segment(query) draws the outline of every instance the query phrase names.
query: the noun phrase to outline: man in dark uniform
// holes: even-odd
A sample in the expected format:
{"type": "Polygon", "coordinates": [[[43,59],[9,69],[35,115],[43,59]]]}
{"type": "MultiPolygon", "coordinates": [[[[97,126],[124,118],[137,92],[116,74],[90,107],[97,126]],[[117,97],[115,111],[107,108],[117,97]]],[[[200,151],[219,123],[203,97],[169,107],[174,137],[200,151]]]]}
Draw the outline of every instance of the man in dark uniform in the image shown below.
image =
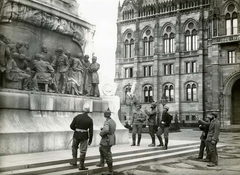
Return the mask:
{"type": "Polygon", "coordinates": [[[199,125],[199,129],[202,130],[202,133],[200,137],[201,142],[200,144],[199,153],[197,159],[203,159],[204,152],[205,146],[206,148],[207,156],[206,155],[206,160],[209,160],[209,152],[207,147],[206,147],[206,140],[209,128],[210,123],[210,119],[208,115],[205,120],[206,121],[197,118],[198,120],[199,125]]]}
{"type": "Polygon", "coordinates": [[[73,141],[72,146],[72,150],[73,162],[70,163],[71,165],[76,166],[77,164],[77,152],[78,146],[80,143],[80,159],[79,170],[85,170],[89,169],[85,167],[84,164],[86,154],[88,145],[91,145],[92,141],[93,133],[93,121],[88,115],[88,114],[90,110],[90,105],[87,103],[86,102],[83,106],[83,114],[80,114],[75,117],[72,122],[70,126],[71,129],[74,130],[73,141]]]}
{"type": "Polygon", "coordinates": [[[157,104],[156,102],[152,102],[151,105],[151,111],[145,110],[144,110],[145,112],[148,116],[148,121],[149,133],[151,137],[152,141],[152,143],[147,146],[151,147],[154,147],[155,145],[155,140],[156,124],[157,124],[156,120],[157,114],[157,110],[156,108],[157,104]]]}
{"type": "Polygon", "coordinates": [[[172,117],[168,112],[169,108],[170,107],[164,106],[164,110],[162,114],[162,118],[161,122],[159,122],[160,127],[159,128],[156,135],[157,135],[158,139],[159,139],[160,145],[157,146],[163,146],[163,143],[161,135],[164,134],[165,144],[164,149],[166,150],[168,149],[169,133],[169,128],[171,123],[172,117]]]}
{"type": "Polygon", "coordinates": [[[104,112],[104,117],[106,118],[106,122],[105,120],[104,125],[102,129],[101,127],[100,136],[102,137],[100,143],[99,152],[100,150],[100,162],[95,166],[104,167],[104,163],[105,159],[108,166],[108,170],[111,175],[113,172],[113,163],[111,149],[112,146],[115,145],[115,137],[116,125],[115,121],[111,118],[111,112],[108,108],[107,111],[104,112]]]}

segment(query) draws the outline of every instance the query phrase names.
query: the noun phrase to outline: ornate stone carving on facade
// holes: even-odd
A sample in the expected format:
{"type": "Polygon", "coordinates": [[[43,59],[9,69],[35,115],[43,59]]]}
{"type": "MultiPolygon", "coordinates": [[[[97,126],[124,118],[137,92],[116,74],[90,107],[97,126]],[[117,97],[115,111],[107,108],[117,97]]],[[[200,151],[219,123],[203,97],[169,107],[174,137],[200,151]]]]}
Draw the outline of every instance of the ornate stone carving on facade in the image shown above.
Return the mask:
{"type": "Polygon", "coordinates": [[[49,14],[43,11],[34,9],[14,2],[13,3],[7,2],[4,6],[2,10],[3,15],[1,19],[2,22],[11,22],[12,20],[24,22],[29,23],[35,26],[44,28],[46,29],[55,31],[62,34],[71,36],[74,42],[75,41],[84,51],[84,47],[86,46],[86,41],[85,37],[89,31],[88,30],[90,29],[84,28],[84,27],[72,22],[54,15],[49,14]]]}

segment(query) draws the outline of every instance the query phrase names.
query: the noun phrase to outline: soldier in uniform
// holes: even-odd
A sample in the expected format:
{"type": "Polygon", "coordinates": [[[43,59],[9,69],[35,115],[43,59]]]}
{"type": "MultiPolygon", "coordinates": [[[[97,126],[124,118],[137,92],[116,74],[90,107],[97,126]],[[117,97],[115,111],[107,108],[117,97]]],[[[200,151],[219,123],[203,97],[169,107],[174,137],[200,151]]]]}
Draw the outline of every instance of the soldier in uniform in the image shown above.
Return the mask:
{"type": "Polygon", "coordinates": [[[148,116],[148,121],[149,133],[151,137],[152,141],[152,143],[147,146],[151,147],[154,147],[155,145],[155,135],[157,122],[156,121],[157,115],[157,111],[156,106],[157,106],[156,102],[152,102],[151,105],[151,111],[146,110],[146,109],[144,110],[145,112],[148,116]]]}
{"type": "Polygon", "coordinates": [[[131,127],[133,128],[132,131],[132,145],[130,146],[135,146],[136,144],[136,134],[138,134],[138,139],[137,146],[140,146],[141,138],[143,123],[146,119],[146,117],[142,110],[141,109],[141,104],[136,104],[136,109],[137,110],[133,111],[133,115],[131,121],[131,127]]]}
{"type": "Polygon", "coordinates": [[[70,125],[70,128],[75,131],[74,132],[73,138],[72,149],[73,162],[70,163],[71,165],[76,166],[77,164],[77,150],[80,143],[80,159],[79,170],[85,170],[89,169],[85,167],[84,164],[86,154],[88,145],[91,145],[92,141],[93,133],[93,121],[88,115],[88,114],[90,110],[90,105],[87,103],[86,102],[83,106],[83,114],[80,114],[75,117],[70,125]]]}
{"type": "Polygon", "coordinates": [[[66,87],[67,83],[68,75],[69,66],[68,57],[63,53],[63,49],[61,48],[57,48],[56,52],[56,56],[54,61],[51,64],[53,68],[55,68],[56,73],[55,76],[55,85],[58,89],[58,92],[60,89],[60,85],[61,87],[61,93],[64,94],[65,92],[66,87]]]}
{"type": "Polygon", "coordinates": [[[100,152],[100,162],[95,166],[104,167],[104,163],[105,159],[108,166],[108,169],[109,173],[113,173],[113,163],[111,149],[112,146],[115,145],[115,137],[116,125],[115,121],[111,118],[111,112],[108,107],[107,111],[104,112],[104,116],[106,119],[106,121],[104,123],[103,129],[102,127],[100,133],[101,138],[99,150],[100,152]]]}
{"type": "Polygon", "coordinates": [[[164,134],[165,144],[164,149],[166,150],[168,149],[169,133],[169,128],[171,123],[172,117],[168,112],[169,108],[170,107],[164,106],[164,110],[162,114],[162,118],[161,122],[159,122],[160,127],[159,128],[156,135],[157,135],[158,138],[160,143],[158,146],[163,146],[163,143],[161,135],[164,134]]]}
{"type": "Polygon", "coordinates": [[[218,165],[218,157],[217,148],[216,146],[219,140],[220,127],[220,123],[218,119],[217,118],[217,114],[213,113],[212,112],[209,116],[211,121],[210,123],[209,130],[207,136],[206,143],[209,153],[209,159],[210,163],[206,166],[213,167],[216,165],[218,165]]]}

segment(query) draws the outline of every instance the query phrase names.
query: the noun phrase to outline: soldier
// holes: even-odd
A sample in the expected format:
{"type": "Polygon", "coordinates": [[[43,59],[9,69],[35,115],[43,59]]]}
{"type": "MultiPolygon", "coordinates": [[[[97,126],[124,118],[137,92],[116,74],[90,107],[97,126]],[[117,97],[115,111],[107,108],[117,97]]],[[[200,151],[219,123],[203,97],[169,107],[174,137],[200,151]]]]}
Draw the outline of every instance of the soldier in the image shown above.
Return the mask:
{"type": "Polygon", "coordinates": [[[200,120],[197,116],[197,118],[199,125],[199,129],[202,130],[202,133],[200,137],[201,142],[200,143],[199,153],[197,159],[203,159],[204,151],[205,147],[206,147],[206,150],[207,154],[206,159],[203,160],[209,160],[209,152],[207,147],[206,146],[206,141],[207,136],[209,128],[210,123],[210,119],[208,115],[207,116],[206,118],[204,122],[204,120],[200,120]]]}
{"type": "Polygon", "coordinates": [[[99,70],[100,66],[100,64],[96,62],[97,58],[98,57],[94,56],[92,58],[92,62],[89,67],[89,71],[91,75],[91,79],[92,87],[91,85],[90,95],[92,96],[99,97],[100,94],[98,85],[99,83],[99,76],[97,71],[99,70]]]}
{"type": "Polygon", "coordinates": [[[85,167],[84,164],[86,154],[88,145],[91,145],[92,141],[93,133],[93,121],[88,115],[88,114],[90,110],[90,105],[87,103],[86,102],[83,106],[83,114],[80,114],[75,117],[70,125],[70,128],[75,131],[74,132],[73,138],[72,149],[73,162],[70,163],[71,165],[76,166],[77,164],[77,150],[80,143],[80,159],[79,170],[85,170],[89,169],[85,167]],[[89,141],[88,139],[89,137],[89,141]]]}
{"type": "Polygon", "coordinates": [[[46,82],[50,82],[52,80],[54,71],[53,67],[51,66],[49,62],[45,61],[43,61],[44,56],[38,53],[36,55],[36,60],[33,65],[33,70],[37,72],[36,73],[33,78],[32,81],[32,85],[34,90],[38,91],[39,90],[38,83],[39,80],[46,82]]]}
{"type": "Polygon", "coordinates": [[[218,164],[218,155],[216,146],[219,140],[220,124],[219,120],[217,118],[217,114],[213,113],[212,112],[209,116],[211,121],[210,123],[209,130],[207,136],[206,143],[209,153],[209,159],[210,163],[206,166],[213,167],[218,164]]]}
{"type": "Polygon", "coordinates": [[[152,143],[147,146],[151,147],[154,147],[155,145],[155,135],[157,123],[156,121],[157,115],[157,110],[156,108],[157,104],[156,102],[152,102],[151,105],[151,111],[146,110],[146,109],[144,110],[147,115],[148,115],[148,119],[149,133],[151,137],[152,141],[152,143]]]}
{"type": "Polygon", "coordinates": [[[61,90],[62,95],[63,94],[65,93],[66,85],[67,85],[68,73],[69,65],[67,56],[63,53],[63,49],[61,48],[57,48],[56,52],[56,56],[55,60],[51,63],[52,67],[54,68],[56,72],[55,77],[55,86],[57,87],[57,91],[61,90]],[[61,84],[62,86],[60,89],[61,84]]]}
{"type": "Polygon", "coordinates": [[[141,111],[141,104],[136,104],[136,109],[137,110],[133,111],[133,115],[131,120],[132,134],[132,145],[130,146],[135,146],[136,144],[136,132],[138,135],[138,139],[137,146],[140,146],[141,138],[143,123],[146,119],[146,118],[145,114],[141,111]]]}
{"type": "Polygon", "coordinates": [[[99,152],[100,150],[100,162],[95,166],[104,167],[104,163],[105,159],[108,166],[108,169],[109,173],[113,173],[113,164],[111,148],[114,144],[115,146],[115,137],[116,125],[115,121],[111,118],[111,112],[108,107],[107,111],[104,112],[104,117],[106,118],[106,122],[105,120],[104,125],[102,129],[101,127],[100,136],[102,137],[100,143],[99,152]]]}
{"type": "Polygon", "coordinates": [[[160,144],[157,146],[163,146],[163,143],[161,135],[164,134],[165,144],[164,149],[166,150],[168,149],[169,133],[169,128],[171,123],[172,117],[168,112],[169,108],[170,107],[164,106],[164,110],[162,114],[162,119],[160,123],[159,124],[160,126],[157,132],[157,134],[156,134],[159,140],[160,144]]]}

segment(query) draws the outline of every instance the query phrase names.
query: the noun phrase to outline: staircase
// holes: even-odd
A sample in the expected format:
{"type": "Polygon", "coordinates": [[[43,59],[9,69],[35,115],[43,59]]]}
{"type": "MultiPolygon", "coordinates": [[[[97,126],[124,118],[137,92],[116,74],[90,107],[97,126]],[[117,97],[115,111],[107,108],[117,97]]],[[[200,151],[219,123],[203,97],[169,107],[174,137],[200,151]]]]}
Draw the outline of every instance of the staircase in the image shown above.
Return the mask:
{"type": "MultiPolygon", "coordinates": [[[[87,157],[85,162],[85,166],[89,168],[89,170],[79,171],[77,165],[75,168],[68,163],[72,160],[70,159],[66,159],[54,161],[47,161],[36,163],[31,164],[31,163],[19,165],[4,167],[0,167],[0,174],[3,175],[11,174],[12,175],[53,175],[67,175],[71,174],[72,175],[76,174],[80,175],[93,174],[102,172],[107,171],[107,164],[104,168],[95,166],[95,165],[99,160],[99,154],[95,154],[87,157]]],[[[153,147],[149,148],[139,149],[129,151],[122,151],[117,153],[113,153],[113,157],[114,163],[113,162],[114,170],[121,168],[138,164],[147,163],[158,160],[164,158],[168,158],[177,157],[190,154],[197,154],[199,150],[199,143],[195,142],[195,143],[184,144],[180,145],[170,146],[168,150],[163,150],[158,147],[153,147]]],[[[222,147],[225,145],[218,145],[218,147],[222,147]]]]}

